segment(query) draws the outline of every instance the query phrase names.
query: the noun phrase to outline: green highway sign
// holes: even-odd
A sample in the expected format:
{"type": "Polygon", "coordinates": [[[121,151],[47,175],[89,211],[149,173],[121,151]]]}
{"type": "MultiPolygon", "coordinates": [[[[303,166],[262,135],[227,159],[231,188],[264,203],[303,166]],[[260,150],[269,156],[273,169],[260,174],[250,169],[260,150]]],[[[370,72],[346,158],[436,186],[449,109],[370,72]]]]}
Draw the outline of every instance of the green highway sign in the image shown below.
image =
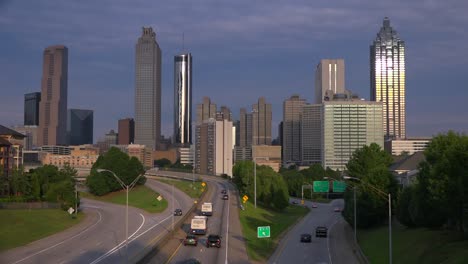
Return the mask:
{"type": "Polygon", "coordinates": [[[257,237],[260,238],[265,238],[270,237],[270,226],[259,226],[257,229],[257,237]]]}
{"type": "Polygon", "coordinates": [[[333,181],[333,192],[337,192],[341,193],[345,191],[346,187],[346,183],[342,181],[333,181]]]}
{"type": "Polygon", "coordinates": [[[313,191],[316,192],[329,192],[329,182],[327,181],[314,181],[313,184],[313,191]]]}

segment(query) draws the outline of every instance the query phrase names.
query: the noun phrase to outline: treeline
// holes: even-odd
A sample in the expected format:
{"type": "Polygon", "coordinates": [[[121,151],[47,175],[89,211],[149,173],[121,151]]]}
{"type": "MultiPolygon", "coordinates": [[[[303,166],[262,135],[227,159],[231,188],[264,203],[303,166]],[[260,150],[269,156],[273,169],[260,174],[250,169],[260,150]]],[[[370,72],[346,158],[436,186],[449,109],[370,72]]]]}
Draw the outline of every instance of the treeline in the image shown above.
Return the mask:
{"type": "Polygon", "coordinates": [[[66,164],[61,170],[52,165],[45,165],[26,173],[22,168],[14,170],[11,177],[0,177],[0,185],[4,186],[4,190],[6,191],[0,201],[5,202],[34,202],[43,201],[59,203],[62,209],[66,210],[70,207],[75,207],[75,202],[79,204],[79,197],[76,201],[75,194],[75,177],[78,172],[66,164]]]}

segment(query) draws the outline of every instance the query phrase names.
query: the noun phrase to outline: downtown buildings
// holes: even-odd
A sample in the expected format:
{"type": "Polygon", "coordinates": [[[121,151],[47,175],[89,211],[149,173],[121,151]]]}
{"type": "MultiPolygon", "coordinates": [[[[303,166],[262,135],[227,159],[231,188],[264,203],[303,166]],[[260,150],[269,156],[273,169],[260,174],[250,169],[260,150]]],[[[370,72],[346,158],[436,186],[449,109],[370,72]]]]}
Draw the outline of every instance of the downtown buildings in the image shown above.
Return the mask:
{"type": "Polygon", "coordinates": [[[174,144],[181,146],[188,147],[192,144],[192,57],[190,53],[175,56],[174,59],[174,131],[173,140],[174,144]]]}

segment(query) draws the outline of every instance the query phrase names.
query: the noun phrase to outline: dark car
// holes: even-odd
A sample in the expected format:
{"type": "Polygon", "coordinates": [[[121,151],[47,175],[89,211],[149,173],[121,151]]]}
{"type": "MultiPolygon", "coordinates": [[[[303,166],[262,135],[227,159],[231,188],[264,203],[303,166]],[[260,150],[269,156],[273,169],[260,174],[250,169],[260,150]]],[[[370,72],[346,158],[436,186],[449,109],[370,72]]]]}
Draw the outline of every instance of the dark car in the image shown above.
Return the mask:
{"type": "Polygon", "coordinates": [[[298,203],[295,199],[294,201],[293,199],[292,204],[298,204],[298,203]]]}
{"type": "Polygon", "coordinates": [[[182,214],[182,210],[180,209],[175,209],[174,212],[174,216],[181,216],[182,214]]]}
{"type": "Polygon", "coordinates": [[[327,237],[328,230],[327,227],[323,226],[319,226],[317,227],[316,228],[316,237],[327,237]]]}
{"type": "Polygon", "coordinates": [[[227,194],[227,190],[225,189],[224,189],[220,192],[223,194],[227,194]]]}
{"type": "Polygon", "coordinates": [[[311,243],[312,238],[311,234],[305,233],[306,234],[301,234],[300,238],[300,242],[307,243],[311,243]]]}
{"type": "Polygon", "coordinates": [[[335,207],[334,210],[334,212],[341,212],[341,208],[337,207],[335,207]]]}
{"type": "Polygon", "coordinates": [[[198,240],[196,236],[192,235],[187,235],[185,239],[184,240],[184,246],[190,245],[197,246],[198,242],[198,240]]]}
{"type": "Polygon", "coordinates": [[[228,200],[228,195],[227,194],[223,195],[223,199],[222,197],[223,200],[228,200]]]}
{"type": "Polygon", "coordinates": [[[221,246],[221,237],[218,235],[209,235],[206,241],[206,245],[208,248],[211,247],[215,247],[220,248],[221,246]]]}

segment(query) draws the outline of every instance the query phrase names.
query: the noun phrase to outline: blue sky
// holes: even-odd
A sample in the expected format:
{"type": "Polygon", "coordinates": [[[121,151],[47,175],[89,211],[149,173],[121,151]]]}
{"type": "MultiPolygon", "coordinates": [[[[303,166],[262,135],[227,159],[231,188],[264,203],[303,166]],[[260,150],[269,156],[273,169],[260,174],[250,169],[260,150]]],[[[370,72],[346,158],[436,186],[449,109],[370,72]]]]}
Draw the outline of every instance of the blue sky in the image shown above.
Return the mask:
{"type": "Polygon", "coordinates": [[[68,108],[94,109],[95,141],[110,129],[117,129],[117,119],[134,116],[134,59],[135,45],[143,26],[153,26],[163,54],[162,89],[162,133],[169,137],[173,128],[173,56],[182,51],[182,32],[185,36],[185,50],[191,52],[193,57],[193,104],[200,103],[203,96],[209,96],[218,106],[225,105],[231,108],[234,117],[238,118],[240,106],[249,108],[263,95],[273,106],[273,135],[277,136],[277,125],[282,118],[282,102],[296,93],[310,102],[314,100],[314,70],[321,58],[344,58],[346,70],[346,87],[369,99],[369,46],[381,27],[383,18],[388,15],[392,25],[406,43],[407,109],[407,136],[428,136],[451,129],[468,133],[468,85],[466,79],[468,72],[468,35],[465,30],[468,26],[468,0],[429,1],[323,0],[287,1],[239,0],[233,1],[209,0],[185,1],[169,0],[147,1],[140,0],[24,1],[0,0],[0,102],[0,124],[6,125],[23,124],[23,94],[39,90],[42,68],[42,54],[45,47],[57,44],[66,45],[69,49],[68,108]]]}

